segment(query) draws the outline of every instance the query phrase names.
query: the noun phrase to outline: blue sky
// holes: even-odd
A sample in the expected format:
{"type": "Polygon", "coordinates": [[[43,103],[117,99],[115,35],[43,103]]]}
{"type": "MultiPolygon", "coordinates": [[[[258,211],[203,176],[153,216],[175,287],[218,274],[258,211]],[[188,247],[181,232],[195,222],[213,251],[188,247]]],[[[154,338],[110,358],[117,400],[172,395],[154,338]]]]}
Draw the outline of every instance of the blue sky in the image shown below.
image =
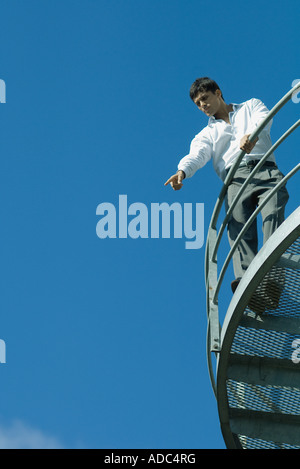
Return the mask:
{"type": "MultiPolygon", "coordinates": [[[[96,234],[98,203],[109,202],[118,207],[119,194],[127,194],[128,203],[205,203],[205,231],[221,185],[210,164],[185,183],[183,190],[176,192],[163,186],[166,179],[176,171],[179,159],[188,152],[191,139],[206,125],[206,119],[191,102],[188,94],[191,83],[199,76],[211,76],[220,84],[226,102],[241,102],[252,97],[260,98],[270,109],[290,88],[293,80],[299,78],[299,2],[295,0],[273,3],[255,0],[250,3],[191,0],[1,0],[0,77],[6,84],[6,103],[0,106],[1,132],[0,212],[1,216],[0,271],[0,338],[6,342],[7,363],[1,365],[0,447],[127,448],[224,448],[215,400],[210,385],[206,362],[206,322],[204,276],[204,249],[186,250],[183,239],[99,239],[96,234]]],[[[276,152],[278,164],[285,173],[298,162],[298,136],[296,132],[276,152]]],[[[274,122],[271,135],[274,141],[298,118],[300,104],[290,102],[274,122]]],[[[287,215],[298,206],[296,182],[290,182],[287,215]]],[[[230,299],[231,270],[224,286],[222,312],[230,299]]]]}

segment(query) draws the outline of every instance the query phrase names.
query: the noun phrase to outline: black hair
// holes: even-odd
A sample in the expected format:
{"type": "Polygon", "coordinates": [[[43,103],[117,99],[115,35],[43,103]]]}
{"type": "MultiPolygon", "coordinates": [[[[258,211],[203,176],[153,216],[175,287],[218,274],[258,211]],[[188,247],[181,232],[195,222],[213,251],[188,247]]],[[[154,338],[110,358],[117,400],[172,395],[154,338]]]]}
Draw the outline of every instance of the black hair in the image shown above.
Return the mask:
{"type": "MultiPolygon", "coordinates": [[[[194,100],[200,92],[210,91],[214,93],[218,88],[220,91],[220,88],[216,82],[210,78],[208,77],[203,77],[201,78],[197,78],[192,85],[190,89],[190,96],[192,100],[194,100]]],[[[223,95],[222,93],[221,96],[224,101],[223,95]]]]}

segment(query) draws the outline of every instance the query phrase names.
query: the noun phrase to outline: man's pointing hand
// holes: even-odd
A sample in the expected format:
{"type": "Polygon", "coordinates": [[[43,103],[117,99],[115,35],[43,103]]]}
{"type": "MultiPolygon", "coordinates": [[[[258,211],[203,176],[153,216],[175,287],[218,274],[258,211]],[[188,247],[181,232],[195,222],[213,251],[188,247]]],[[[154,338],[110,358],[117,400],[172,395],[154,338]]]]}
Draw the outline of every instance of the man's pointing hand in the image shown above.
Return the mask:
{"type": "Polygon", "coordinates": [[[165,182],[164,186],[165,185],[166,187],[169,183],[173,189],[176,190],[180,190],[182,187],[183,186],[182,181],[185,177],[185,175],[184,171],[180,170],[175,174],[173,175],[165,182]]]}

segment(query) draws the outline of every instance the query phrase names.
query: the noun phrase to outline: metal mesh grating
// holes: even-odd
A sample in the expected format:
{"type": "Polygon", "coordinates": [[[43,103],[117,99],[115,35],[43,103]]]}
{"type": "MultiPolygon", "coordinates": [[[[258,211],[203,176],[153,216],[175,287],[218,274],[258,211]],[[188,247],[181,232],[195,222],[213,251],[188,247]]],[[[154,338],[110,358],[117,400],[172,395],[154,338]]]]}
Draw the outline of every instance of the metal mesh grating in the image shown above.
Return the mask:
{"type": "Polygon", "coordinates": [[[299,238],[285,251],[288,253],[292,254],[299,255],[300,251],[300,240],[299,238]]]}
{"type": "MultiPolygon", "coordinates": [[[[245,315],[253,315],[262,316],[267,315],[274,318],[279,317],[288,319],[296,318],[300,318],[300,264],[298,269],[286,267],[274,266],[266,275],[252,297],[245,311],[245,315]]],[[[284,331],[260,330],[239,326],[237,330],[232,344],[231,353],[234,353],[273,358],[290,359],[293,350],[292,345],[295,339],[300,339],[300,333],[291,334],[284,331]]],[[[298,238],[285,252],[286,256],[293,255],[300,256],[300,241],[298,238]]]]}
{"type": "Polygon", "coordinates": [[[277,442],[267,441],[260,439],[253,438],[246,436],[242,435],[238,435],[238,436],[243,448],[248,449],[300,449],[300,446],[291,445],[277,442]]]}
{"type": "Polygon", "coordinates": [[[257,411],[281,413],[291,415],[300,415],[300,389],[294,388],[275,386],[264,386],[228,380],[227,385],[228,400],[230,408],[236,408],[257,411]]]}
{"type": "MultiPolygon", "coordinates": [[[[293,365],[295,371],[300,373],[300,239],[297,239],[287,250],[283,256],[284,262],[279,262],[266,274],[250,300],[244,312],[244,316],[256,319],[255,326],[248,321],[242,322],[237,328],[231,345],[230,356],[243,356],[247,363],[247,357],[259,357],[273,364],[275,370],[280,360],[281,367],[293,365]],[[299,345],[298,362],[294,362],[295,344],[299,345]]],[[[255,419],[255,415],[266,415],[274,414],[282,416],[282,419],[300,416],[300,390],[287,382],[282,386],[278,385],[249,382],[235,379],[226,379],[227,396],[230,415],[235,412],[243,412],[255,419]]],[[[300,446],[276,441],[269,441],[242,434],[237,436],[243,448],[252,449],[300,449],[300,446]]]]}
{"type": "Polygon", "coordinates": [[[292,359],[292,355],[294,351],[292,343],[293,344],[295,340],[300,339],[300,335],[296,334],[290,334],[285,332],[281,332],[269,330],[258,330],[251,328],[243,327],[239,326],[237,330],[234,341],[232,345],[231,352],[236,353],[241,355],[256,356],[271,358],[286,359],[292,359]]]}

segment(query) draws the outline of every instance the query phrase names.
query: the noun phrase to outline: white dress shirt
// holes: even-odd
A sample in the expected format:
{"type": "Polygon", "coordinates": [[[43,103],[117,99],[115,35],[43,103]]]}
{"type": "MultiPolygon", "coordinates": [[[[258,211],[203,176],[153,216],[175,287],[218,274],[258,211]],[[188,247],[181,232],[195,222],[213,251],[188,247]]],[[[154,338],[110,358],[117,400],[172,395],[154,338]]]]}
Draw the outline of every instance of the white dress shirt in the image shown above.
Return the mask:
{"type": "MultiPolygon", "coordinates": [[[[189,154],[179,161],[178,169],[184,171],[187,179],[191,177],[211,159],[215,170],[219,177],[224,180],[226,175],[225,170],[231,166],[240,152],[240,141],[244,135],[253,133],[255,129],[269,113],[269,109],[258,99],[254,98],[240,104],[232,104],[234,111],[229,113],[230,125],[221,119],[210,117],[207,126],[192,140],[189,154]]],[[[272,119],[259,135],[259,139],[250,154],[245,155],[241,163],[255,159],[260,159],[272,145],[270,135],[272,119]]],[[[273,153],[269,156],[268,161],[275,161],[275,157],[273,153]]]]}

